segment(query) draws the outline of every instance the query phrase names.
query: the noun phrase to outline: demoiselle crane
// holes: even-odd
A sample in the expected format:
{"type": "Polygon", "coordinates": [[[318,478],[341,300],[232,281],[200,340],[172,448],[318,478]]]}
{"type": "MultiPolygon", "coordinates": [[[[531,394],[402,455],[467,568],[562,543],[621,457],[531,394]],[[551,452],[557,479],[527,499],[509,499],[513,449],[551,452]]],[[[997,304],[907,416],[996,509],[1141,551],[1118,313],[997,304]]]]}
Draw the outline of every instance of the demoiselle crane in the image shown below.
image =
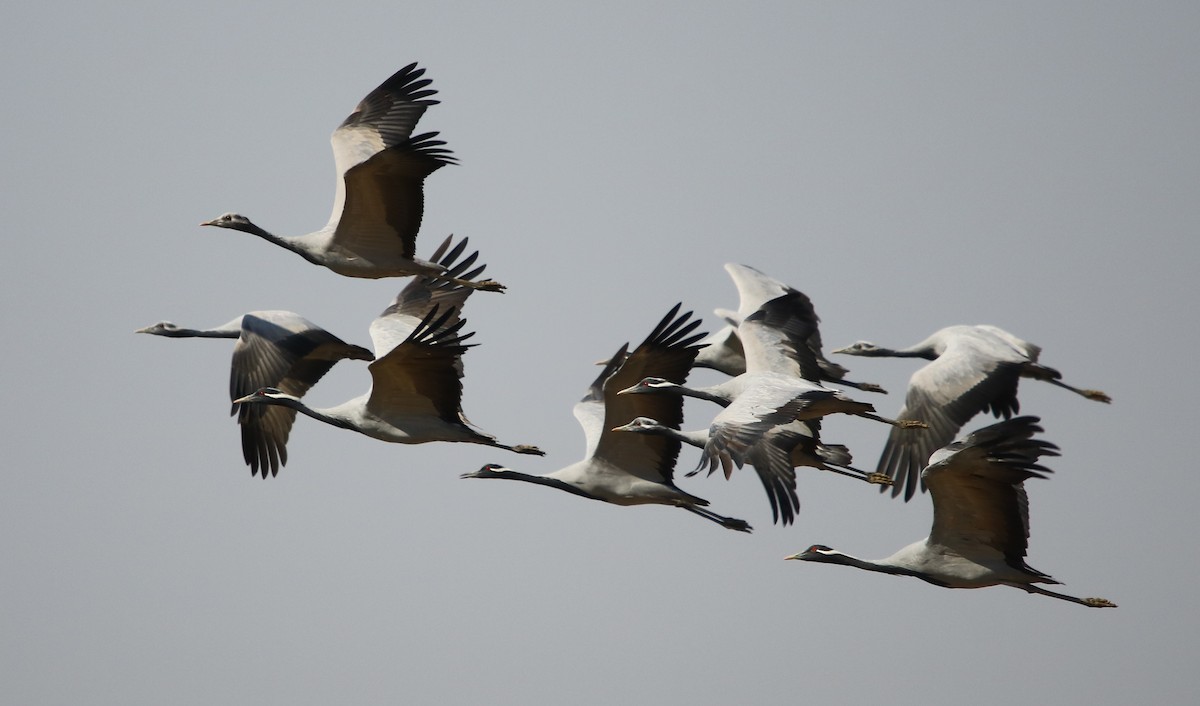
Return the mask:
{"type": "Polygon", "coordinates": [[[715,385],[704,388],[690,388],[675,382],[651,376],[623,390],[622,394],[645,393],[669,393],[714,401],[726,407],[712,421],[701,464],[714,468],[719,463],[728,475],[735,464],[740,467],[745,461],[746,451],[761,440],[771,429],[794,420],[806,421],[837,413],[850,414],[902,427],[923,427],[920,420],[894,420],[876,415],[873,405],[852,399],[840,391],[803,378],[801,372],[813,356],[807,342],[816,326],[803,307],[808,298],[798,292],[790,292],[766,303],[739,324],[738,330],[747,361],[747,372],[715,385]]]}
{"type": "MultiPolygon", "coordinates": [[[[461,270],[474,263],[474,254],[461,265],[449,269],[455,279],[420,275],[406,286],[370,327],[376,359],[368,366],[373,382],[366,394],[330,408],[312,408],[284,390],[267,387],[235,400],[239,404],[281,405],[333,426],[349,429],[380,440],[397,443],[458,442],[480,444],[524,454],[543,455],[543,451],[531,445],[506,445],[472,427],[462,412],[462,354],[472,345],[465,343],[474,333],[460,333],[466,322],[459,315],[464,300],[473,290],[457,283],[459,279],[466,281],[483,271],[483,265],[467,273],[461,270]]],[[[272,443],[283,444],[287,439],[273,439],[272,443]]]]}
{"type": "Polygon", "coordinates": [[[727,322],[725,326],[702,341],[705,346],[697,356],[695,367],[711,368],[734,377],[746,371],[745,353],[737,328],[742,321],[769,301],[791,293],[792,316],[804,316],[810,331],[804,341],[810,353],[799,360],[802,377],[815,382],[830,382],[867,391],[887,393],[882,387],[873,383],[861,383],[845,380],[846,368],[825,358],[818,325],[820,320],[810,299],[806,295],[750,266],[728,262],[724,267],[739,292],[739,309],[735,312],[719,309],[714,312],[727,322]]]}
{"type": "Polygon", "coordinates": [[[906,501],[912,498],[921,482],[919,475],[932,452],[951,441],[962,426],[978,413],[990,410],[994,416],[1008,418],[1020,411],[1017,397],[1019,378],[1024,377],[1043,380],[1093,400],[1109,403],[1112,398],[1100,391],[1073,387],[1061,381],[1061,372],[1037,363],[1041,348],[992,325],[959,325],[943,328],[918,344],[903,349],[888,349],[863,340],[832,352],[869,357],[897,357],[920,358],[931,361],[911,375],[904,404],[897,419],[920,419],[930,425],[928,430],[915,432],[904,428],[892,429],[876,469],[894,479],[893,498],[903,492],[906,501]]]}
{"type": "MultiPolygon", "coordinates": [[[[450,278],[437,263],[415,257],[415,245],[423,214],[423,191],[425,178],[443,166],[457,162],[435,131],[413,136],[415,126],[428,107],[438,103],[422,69],[413,63],[398,71],[369,94],[331,135],[337,177],[333,209],[328,223],[320,230],[301,236],[283,237],[267,232],[240,214],[228,213],[200,224],[249,232],[292,251],[311,262],[348,277],[375,278],[420,275],[436,278],[450,278]]],[[[503,286],[491,280],[476,281],[454,280],[461,286],[490,291],[503,291],[503,286]]]]}
{"type": "MultiPolygon", "coordinates": [[[[796,488],[795,466],[808,466],[869,482],[890,482],[890,480],[858,470],[849,465],[852,459],[848,449],[842,445],[829,445],[821,443],[806,422],[794,422],[771,429],[762,441],[752,447],[746,454],[747,461],[753,467],[765,490],[772,510],[773,523],[792,524],[800,506],[796,488]]],[[[709,434],[707,429],[684,431],[665,425],[649,417],[637,417],[626,424],[614,427],[613,431],[663,435],[676,438],[683,443],[702,449],[706,446],[709,434]]],[[[699,471],[691,471],[688,476],[694,475],[699,471]]]]}
{"type": "Polygon", "coordinates": [[[232,357],[229,391],[233,403],[231,414],[237,414],[241,432],[243,456],[253,475],[274,476],[287,460],[285,445],[296,411],[281,407],[272,408],[237,404],[236,399],[262,387],[269,386],[281,389],[300,398],[341,359],[373,360],[374,356],[367,349],[347,343],[296,313],[278,310],[249,312],[221,326],[207,329],[183,328],[165,320],[136,332],[175,338],[237,338],[232,357]]]}
{"type": "Polygon", "coordinates": [[[584,397],[574,408],[574,414],[584,431],[586,442],[585,457],[578,462],[544,475],[530,475],[491,462],[475,472],[463,474],[462,478],[494,478],[516,480],[552,487],[587,498],[618,505],[660,504],[679,507],[731,530],[750,532],[752,527],[744,521],[720,515],[707,509],[708,501],[681,490],[673,481],[674,468],[680,449],[680,439],[670,436],[617,433],[612,428],[639,416],[653,417],[676,429],[683,419],[683,400],[677,396],[618,396],[617,391],[650,374],[683,383],[690,369],[703,334],[692,334],[700,320],[689,321],[692,312],[677,315],[680,307],[677,303],[646,338],[630,354],[626,343],[611,357],[584,397]]]}
{"type": "Polygon", "coordinates": [[[1031,478],[1045,478],[1051,471],[1038,463],[1041,456],[1058,456],[1056,445],[1032,436],[1042,431],[1037,417],[1024,416],[999,422],[971,433],[935,452],[922,473],[933,502],[933,521],[929,536],[881,560],[864,560],[818,544],[786,559],[841,564],[876,572],[915,577],[935,585],[950,588],[979,588],[1003,585],[1091,607],[1117,607],[1105,598],[1079,598],[1044,589],[1040,585],[1061,583],[1025,563],[1029,533],[1028,499],[1022,482],[1031,478]]]}

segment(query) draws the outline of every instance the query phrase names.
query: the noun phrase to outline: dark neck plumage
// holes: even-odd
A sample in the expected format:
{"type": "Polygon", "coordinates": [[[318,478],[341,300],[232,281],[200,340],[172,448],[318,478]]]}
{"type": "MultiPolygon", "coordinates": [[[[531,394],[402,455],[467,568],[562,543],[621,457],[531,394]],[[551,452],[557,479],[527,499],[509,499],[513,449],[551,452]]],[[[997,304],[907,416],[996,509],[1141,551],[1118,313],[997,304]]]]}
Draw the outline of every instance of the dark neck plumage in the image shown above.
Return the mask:
{"type": "Polygon", "coordinates": [[[835,552],[827,554],[822,554],[822,558],[815,561],[851,566],[865,570],[896,575],[911,576],[928,580],[924,575],[911,569],[891,564],[884,561],[874,561],[862,559],[840,552],[835,552]]]}
{"type": "Polygon", "coordinates": [[[240,335],[240,330],[234,330],[212,329],[207,330],[187,329],[170,329],[159,334],[168,337],[192,337],[215,338],[238,338],[240,335]]]}
{"type": "Polygon", "coordinates": [[[938,357],[931,347],[921,345],[902,349],[891,349],[879,347],[861,352],[857,355],[868,357],[888,357],[911,358],[920,358],[928,360],[934,360],[938,357]]]}
{"type": "Polygon", "coordinates": [[[482,470],[468,476],[474,478],[493,478],[515,480],[538,484],[555,488],[590,499],[596,500],[600,499],[575,486],[555,478],[528,474],[511,470],[498,471],[490,470],[482,470]]]}
{"type": "Polygon", "coordinates": [[[271,404],[291,408],[311,418],[337,427],[365,433],[362,429],[340,416],[334,416],[321,409],[312,408],[304,404],[299,398],[289,395],[275,397],[266,397],[257,402],[253,402],[248,404],[271,404]]]}

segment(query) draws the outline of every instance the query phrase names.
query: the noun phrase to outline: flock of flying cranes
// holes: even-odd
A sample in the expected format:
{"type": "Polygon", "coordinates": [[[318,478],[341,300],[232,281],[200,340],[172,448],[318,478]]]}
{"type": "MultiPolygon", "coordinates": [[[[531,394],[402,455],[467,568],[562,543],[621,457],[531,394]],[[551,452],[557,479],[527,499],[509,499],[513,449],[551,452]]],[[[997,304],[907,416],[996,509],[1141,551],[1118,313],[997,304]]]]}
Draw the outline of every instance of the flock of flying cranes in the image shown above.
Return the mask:
{"type": "MultiPolygon", "coordinates": [[[[933,498],[934,518],[929,536],[880,561],[865,561],[818,544],[787,559],[846,564],[873,571],[911,576],[951,589],[1006,585],[1092,607],[1116,607],[1103,598],[1075,598],[1040,587],[1059,582],[1027,565],[1028,507],[1023,481],[1050,473],[1038,460],[1058,454],[1056,445],[1034,437],[1042,431],[1037,417],[1017,416],[1019,378],[1043,379],[1090,399],[1109,403],[1107,394],[1066,385],[1058,371],[1038,363],[1040,348],[993,326],[951,326],[910,347],[892,351],[863,341],[832,352],[852,355],[918,357],[931,361],[912,376],[904,406],[895,420],[878,415],[874,407],[826,384],[884,393],[878,385],[846,380],[847,369],[824,357],[816,313],[808,296],[750,267],[727,264],[741,300],[737,311],[717,310],[726,326],[706,339],[698,321],[676,303],[637,347],[622,346],[610,356],[574,411],[588,442],[584,459],[545,475],[529,475],[494,463],[461,477],[523,480],[618,505],[660,504],[679,507],[731,530],[751,532],[749,523],[708,510],[709,502],[676,486],[674,468],[683,443],[702,449],[697,472],[752,467],[766,490],[775,523],[791,524],[800,508],[794,469],[805,466],[850,477],[910,499],[919,487],[933,498]],[[837,412],[891,425],[885,450],[874,473],[854,468],[847,447],[821,441],[821,418],[837,412]],[[706,430],[682,431],[684,396],[713,401],[722,407],[706,430]],[[729,380],[707,388],[686,387],[687,374],[697,366],[729,374],[729,380]],[[987,410],[1004,420],[954,439],[970,418],[987,410]]],[[[415,62],[397,72],[363,99],[331,136],[338,178],[331,220],[319,231],[281,238],[230,212],[203,224],[252,233],[346,277],[413,277],[369,328],[374,351],[348,343],[291,311],[252,311],[214,329],[187,329],[162,321],[138,332],[171,337],[235,338],[229,391],[241,433],[243,456],[253,475],[274,476],[287,461],[286,444],[297,413],[381,440],[396,443],[457,442],[481,444],[521,454],[544,455],[535,445],[505,444],[469,424],[462,410],[462,356],[472,345],[461,314],[467,298],[475,291],[502,292],[503,284],[479,278],[485,268],[465,239],[446,238],[428,260],[415,257],[425,178],[455,159],[435,132],[412,134],[436,92],[415,62]],[[365,394],[329,409],[308,407],[301,398],[342,359],[367,360],[372,383],[365,394]]]]}

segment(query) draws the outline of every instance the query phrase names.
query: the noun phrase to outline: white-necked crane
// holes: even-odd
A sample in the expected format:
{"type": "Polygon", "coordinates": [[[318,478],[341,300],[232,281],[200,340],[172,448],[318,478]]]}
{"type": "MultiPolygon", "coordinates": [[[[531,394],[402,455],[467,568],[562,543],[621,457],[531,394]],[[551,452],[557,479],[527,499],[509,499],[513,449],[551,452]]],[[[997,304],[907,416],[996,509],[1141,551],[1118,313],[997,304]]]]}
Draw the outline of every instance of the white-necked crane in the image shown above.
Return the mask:
{"type": "Polygon", "coordinates": [[[1061,372],[1037,363],[1041,348],[990,325],[960,325],[943,328],[918,344],[903,349],[888,349],[863,340],[832,352],[869,357],[911,357],[932,361],[911,375],[904,405],[896,418],[903,420],[918,419],[927,423],[930,429],[916,432],[902,428],[891,430],[876,470],[894,479],[893,498],[903,492],[906,501],[912,498],[919,486],[924,490],[919,474],[933,451],[950,442],[961,428],[976,414],[990,410],[994,416],[1008,418],[1020,411],[1017,397],[1019,378],[1024,377],[1044,380],[1093,400],[1109,403],[1112,399],[1102,391],[1076,388],[1061,381],[1061,372]]]}
{"type": "Polygon", "coordinates": [[[680,439],[669,436],[617,433],[612,428],[639,416],[653,417],[677,430],[683,418],[682,398],[675,396],[618,396],[617,391],[650,374],[683,383],[690,369],[703,334],[692,334],[700,320],[690,321],[691,311],[677,316],[680,307],[677,303],[646,338],[630,354],[626,343],[611,357],[584,397],[574,408],[574,414],[584,431],[586,442],[585,457],[578,462],[544,475],[530,475],[491,462],[475,472],[463,474],[462,478],[494,478],[516,480],[549,486],[587,498],[623,506],[649,504],[677,506],[731,530],[750,532],[752,527],[744,521],[720,515],[707,509],[708,501],[681,490],[673,482],[674,468],[680,449],[680,439]]]}
{"type": "Polygon", "coordinates": [[[977,430],[935,452],[922,473],[933,502],[933,521],[929,537],[903,548],[888,558],[873,561],[857,558],[823,545],[814,545],[788,559],[848,565],[870,571],[915,577],[938,586],[950,588],[979,588],[1003,585],[1092,607],[1117,607],[1105,598],[1079,598],[1044,589],[1037,584],[1059,584],[1057,580],[1030,567],[1025,561],[1029,534],[1029,512],[1024,480],[1046,477],[1051,471],[1038,463],[1041,456],[1057,456],[1057,445],[1032,437],[1042,430],[1037,417],[1023,416],[1003,421],[977,430]]]}
{"type": "MultiPolygon", "coordinates": [[[[420,275],[437,278],[451,277],[435,262],[415,258],[416,240],[422,219],[424,179],[439,168],[457,162],[435,131],[413,136],[415,126],[428,107],[438,103],[424,71],[414,63],[402,68],[369,94],[331,135],[337,179],[332,213],[327,224],[319,230],[302,236],[282,237],[268,232],[238,213],[229,213],[200,224],[249,232],[285,248],[316,264],[348,277],[375,278],[420,275]]],[[[491,280],[479,281],[457,280],[460,286],[502,292],[503,286],[491,280]]]]}
{"type": "MultiPolygon", "coordinates": [[[[454,266],[454,280],[421,275],[408,284],[370,327],[376,360],[368,365],[373,383],[366,394],[330,408],[312,408],[284,390],[267,387],[235,400],[239,404],[281,405],[323,422],[385,441],[398,443],[457,442],[480,444],[524,454],[544,455],[538,447],[527,445],[507,445],[472,427],[461,408],[463,370],[461,356],[472,345],[465,343],[474,333],[460,333],[466,321],[460,317],[461,305],[473,289],[458,284],[481,273],[484,265],[466,273],[454,266]]],[[[271,442],[282,445],[287,439],[275,439],[271,442]]],[[[474,253],[465,266],[474,263],[474,253]]]]}

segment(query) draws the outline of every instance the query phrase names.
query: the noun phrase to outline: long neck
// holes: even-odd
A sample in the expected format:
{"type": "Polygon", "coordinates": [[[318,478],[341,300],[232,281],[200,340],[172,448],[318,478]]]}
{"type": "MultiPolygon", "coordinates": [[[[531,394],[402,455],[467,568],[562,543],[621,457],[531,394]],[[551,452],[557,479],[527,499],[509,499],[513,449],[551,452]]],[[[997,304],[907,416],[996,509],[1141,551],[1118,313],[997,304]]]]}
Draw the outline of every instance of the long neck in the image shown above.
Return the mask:
{"type": "Polygon", "coordinates": [[[684,431],[663,425],[659,425],[651,428],[651,433],[675,439],[683,443],[699,448],[703,448],[706,444],[708,437],[708,430],[698,430],[684,431]]]}
{"type": "Polygon", "coordinates": [[[859,558],[840,552],[825,554],[822,561],[856,567],[865,570],[896,575],[914,576],[920,578],[924,578],[920,573],[908,568],[894,564],[887,559],[874,561],[859,558]]]}
{"type": "Polygon", "coordinates": [[[501,471],[481,471],[470,477],[483,478],[495,478],[522,481],[552,487],[590,499],[599,499],[579,488],[556,478],[534,475],[511,470],[501,471]]]}
{"type": "Polygon", "coordinates": [[[167,337],[175,337],[188,338],[192,337],[213,338],[238,338],[240,335],[240,329],[229,330],[224,328],[208,329],[197,329],[178,328],[165,330],[157,334],[167,337]]]}
{"type": "Polygon", "coordinates": [[[348,418],[343,415],[335,413],[331,410],[313,408],[306,405],[298,398],[290,395],[282,395],[280,396],[264,398],[251,404],[270,404],[288,407],[319,421],[338,427],[363,432],[361,428],[348,418]]]}
{"type": "Polygon", "coordinates": [[[915,358],[919,358],[933,361],[938,358],[938,354],[932,346],[923,343],[910,347],[890,352],[892,357],[915,358]]]}
{"type": "Polygon", "coordinates": [[[723,394],[719,386],[703,388],[693,388],[680,385],[673,388],[669,388],[681,395],[714,402],[724,407],[730,405],[730,400],[728,396],[723,394]]]}
{"type": "Polygon", "coordinates": [[[238,229],[258,236],[268,241],[298,254],[315,264],[320,264],[307,247],[308,243],[304,236],[288,237],[279,236],[271,233],[253,223],[247,223],[242,227],[238,229]]]}

